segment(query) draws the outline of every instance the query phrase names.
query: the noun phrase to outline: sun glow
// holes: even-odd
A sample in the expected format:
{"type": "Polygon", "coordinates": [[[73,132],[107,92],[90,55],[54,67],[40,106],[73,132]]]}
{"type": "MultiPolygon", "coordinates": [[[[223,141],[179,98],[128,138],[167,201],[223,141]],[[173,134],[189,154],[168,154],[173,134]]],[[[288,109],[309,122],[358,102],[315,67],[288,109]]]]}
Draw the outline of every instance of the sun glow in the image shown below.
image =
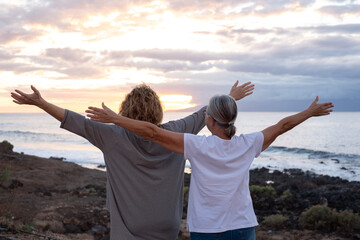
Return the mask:
{"type": "Polygon", "coordinates": [[[196,106],[196,104],[191,103],[192,97],[193,96],[183,95],[160,95],[160,99],[164,107],[164,111],[181,110],[189,108],[196,106]]]}

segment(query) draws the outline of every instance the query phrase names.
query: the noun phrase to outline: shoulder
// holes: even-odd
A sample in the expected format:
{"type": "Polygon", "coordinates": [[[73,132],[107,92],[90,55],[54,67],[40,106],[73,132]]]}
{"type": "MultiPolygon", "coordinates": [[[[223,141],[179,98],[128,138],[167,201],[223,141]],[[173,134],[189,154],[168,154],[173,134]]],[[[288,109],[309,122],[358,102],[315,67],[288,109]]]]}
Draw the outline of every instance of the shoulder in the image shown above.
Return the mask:
{"type": "Polygon", "coordinates": [[[262,145],[264,141],[264,135],[261,133],[263,132],[255,132],[247,134],[242,134],[238,136],[234,136],[232,139],[232,140],[235,144],[239,144],[239,145],[251,147],[254,146],[262,146],[262,145]]]}
{"type": "Polygon", "coordinates": [[[255,141],[263,141],[264,137],[263,133],[260,130],[259,132],[255,132],[247,134],[240,134],[242,135],[238,136],[238,139],[242,139],[243,140],[252,142],[255,141]]]}
{"type": "Polygon", "coordinates": [[[204,135],[197,135],[189,133],[184,133],[184,142],[186,143],[187,141],[192,142],[196,142],[205,141],[207,137],[204,135]]]}

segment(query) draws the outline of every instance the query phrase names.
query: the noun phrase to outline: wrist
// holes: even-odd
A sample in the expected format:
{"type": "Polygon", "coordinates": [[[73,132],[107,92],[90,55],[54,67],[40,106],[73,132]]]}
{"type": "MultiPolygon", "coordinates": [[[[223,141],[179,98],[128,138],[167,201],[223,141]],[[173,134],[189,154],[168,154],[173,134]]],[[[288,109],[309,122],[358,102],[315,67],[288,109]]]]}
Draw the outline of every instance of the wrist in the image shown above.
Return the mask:
{"type": "Polygon", "coordinates": [[[309,118],[313,117],[313,114],[311,110],[310,109],[306,109],[305,111],[304,109],[304,113],[307,118],[309,118]]]}
{"type": "Polygon", "coordinates": [[[34,104],[36,105],[36,106],[42,109],[45,109],[48,104],[49,103],[45,100],[41,98],[40,98],[38,102],[34,104]]]}
{"type": "Polygon", "coordinates": [[[233,98],[236,100],[234,101],[237,101],[241,99],[242,98],[236,98],[233,94],[229,93],[228,95],[233,98]]]}

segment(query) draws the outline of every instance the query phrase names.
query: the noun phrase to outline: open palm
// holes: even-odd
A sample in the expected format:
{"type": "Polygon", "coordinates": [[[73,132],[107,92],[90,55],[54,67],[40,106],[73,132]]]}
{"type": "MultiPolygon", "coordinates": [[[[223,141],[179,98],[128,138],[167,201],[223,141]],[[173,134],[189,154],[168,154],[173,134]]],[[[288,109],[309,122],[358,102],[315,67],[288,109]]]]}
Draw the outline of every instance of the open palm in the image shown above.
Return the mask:
{"type": "Polygon", "coordinates": [[[13,102],[14,102],[21,105],[23,104],[32,105],[39,105],[39,104],[42,99],[40,92],[33,86],[31,86],[31,88],[33,91],[33,93],[29,94],[23,92],[19,90],[15,90],[15,92],[11,92],[11,97],[13,98],[13,102]]]}

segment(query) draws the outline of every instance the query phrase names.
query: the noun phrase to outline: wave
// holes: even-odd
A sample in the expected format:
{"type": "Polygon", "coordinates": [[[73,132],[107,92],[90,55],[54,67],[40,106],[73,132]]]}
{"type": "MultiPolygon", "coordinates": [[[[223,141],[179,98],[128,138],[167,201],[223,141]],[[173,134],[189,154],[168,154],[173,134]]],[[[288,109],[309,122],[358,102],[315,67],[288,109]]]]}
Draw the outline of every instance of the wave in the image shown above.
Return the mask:
{"type": "Polygon", "coordinates": [[[9,140],[14,138],[15,136],[15,139],[21,139],[25,141],[29,141],[30,140],[36,142],[71,142],[81,144],[87,143],[87,141],[79,141],[78,138],[68,134],[50,133],[46,133],[27,131],[14,130],[12,131],[4,131],[0,130],[0,136],[5,139],[10,138],[9,140]]]}
{"type": "Polygon", "coordinates": [[[27,131],[21,131],[17,130],[11,131],[4,131],[0,130],[0,134],[3,135],[16,135],[33,136],[46,136],[50,137],[57,136],[61,136],[61,134],[47,133],[43,133],[27,131]]]}
{"type": "Polygon", "coordinates": [[[330,159],[336,161],[344,161],[342,160],[349,161],[360,160],[360,155],[354,154],[334,153],[333,152],[321,151],[314,150],[301,148],[291,148],[280,146],[271,146],[265,151],[270,152],[281,152],[295,154],[303,155],[307,155],[308,159],[330,159]]]}

